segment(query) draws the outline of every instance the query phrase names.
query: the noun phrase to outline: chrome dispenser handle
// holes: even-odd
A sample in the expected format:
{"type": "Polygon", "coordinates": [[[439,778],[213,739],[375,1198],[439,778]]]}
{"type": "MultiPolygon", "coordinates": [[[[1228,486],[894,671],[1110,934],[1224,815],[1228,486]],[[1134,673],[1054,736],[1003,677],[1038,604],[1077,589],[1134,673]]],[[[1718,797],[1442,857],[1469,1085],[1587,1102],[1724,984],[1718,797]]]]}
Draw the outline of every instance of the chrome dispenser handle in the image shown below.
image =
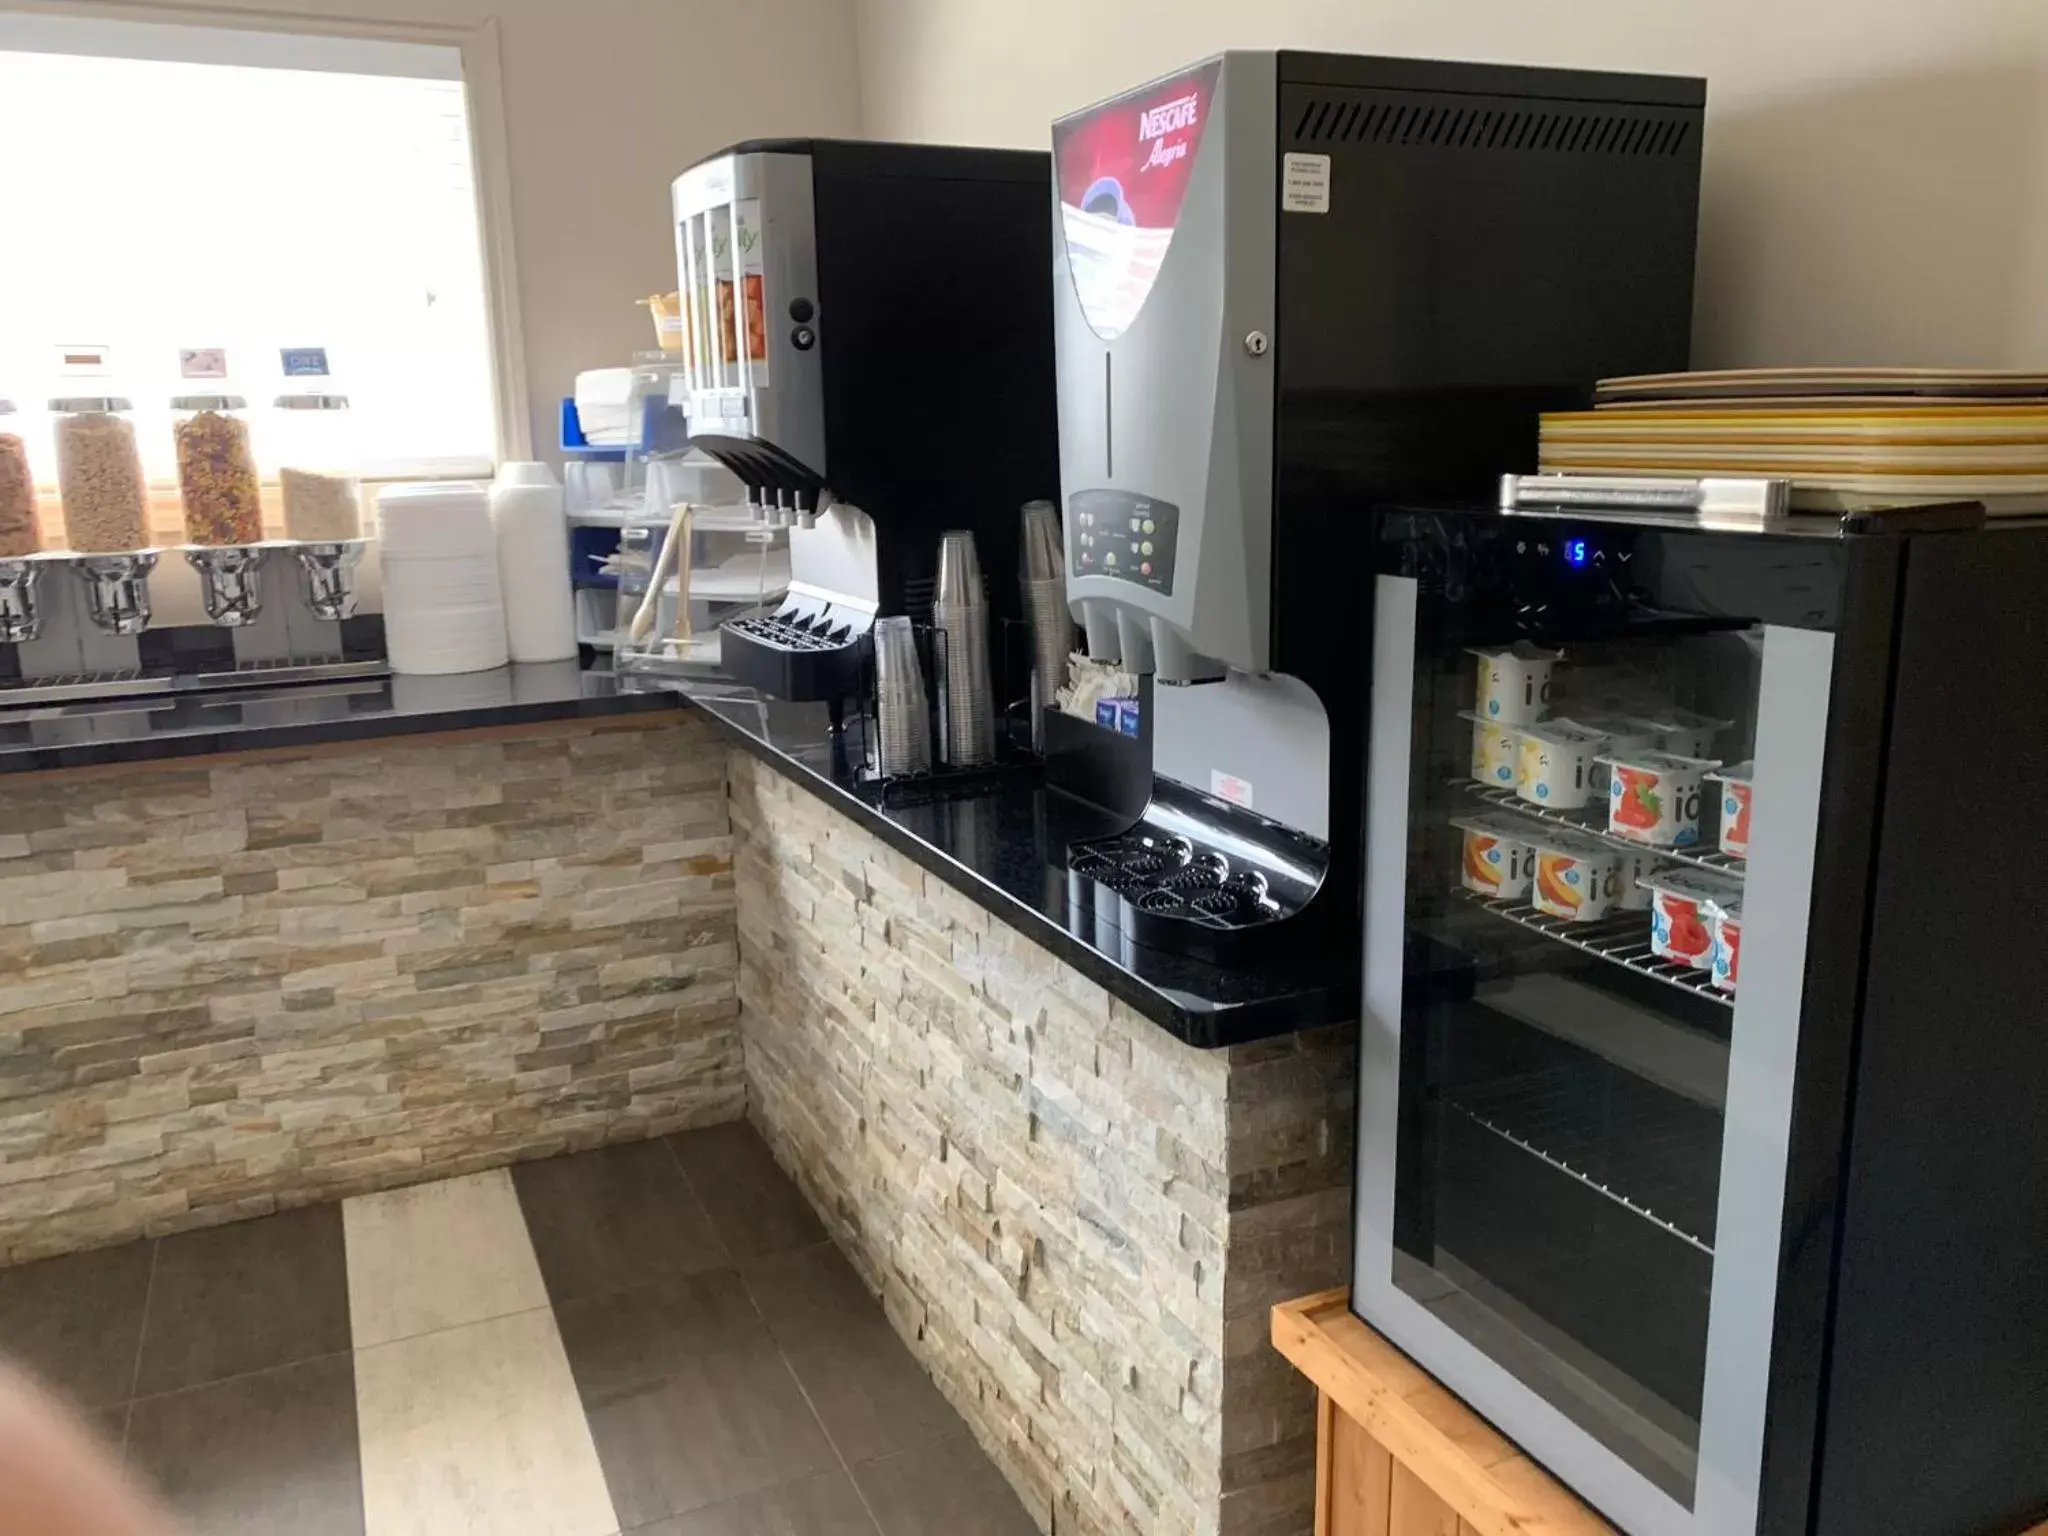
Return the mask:
{"type": "Polygon", "coordinates": [[[1499,506],[1504,513],[1561,508],[1619,509],[1688,514],[1703,523],[1761,526],[1779,521],[1789,512],[1791,480],[1756,478],[1611,477],[1561,474],[1506,475],[1501,477],[1499,506]]]}

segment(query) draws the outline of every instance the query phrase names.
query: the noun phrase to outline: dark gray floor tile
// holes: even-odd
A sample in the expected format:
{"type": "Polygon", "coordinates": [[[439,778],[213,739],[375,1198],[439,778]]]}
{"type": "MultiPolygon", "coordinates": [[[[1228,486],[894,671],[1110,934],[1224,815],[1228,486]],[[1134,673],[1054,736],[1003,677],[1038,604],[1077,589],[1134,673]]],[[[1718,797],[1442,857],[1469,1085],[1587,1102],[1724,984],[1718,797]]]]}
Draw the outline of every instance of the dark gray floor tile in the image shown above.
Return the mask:
{"type": "Polygon", "coordinates": [[[586,1414],[618,1519],[625,1529],[699,1509],[836,1467],[834,1452],[778,1353],[764,1336],[755,1347],[725,1350],[688,1359],[667,1379],[610,1393],[582,1392],[586,1414]]]}
{"type": "Polygon", "coordinates": [[[748,1261],[741,1274],[766,1324],[779,1343],[791,1347],[837,1336],[851,1319],[883,1319],[880,1304],[837,1246],[828,1240],[805,1247],[748,1261]]]}
{"type": "Polygon", "coordinates": [[[905,1346],[884,1323],[855,1324],[838,1340],[817,1342],[787,1351],[787,1358],[839,1454],[849,1464],[867,1462],[966,1432],[966,1426],[905,1346]]]}
{"type": "Polygon", "coordinates": [[[833,1471],[647,1526],[629,1529],[626,1536],[876,1536],[876,1531],[855,1488],[845,1472],[833,1471]]]}
{"type": "Polygon", "coordinates": [[[11,1358],[74,1402],[90,1409],[125,1402],[132,1393],[154,1243],[145,1241],[55,1258],[0,1270],[0,1354],[11,1358]]]}
{"type": "Polygon", "coordinates": [[[824,1230],[805,1198],[779,1167],[756,1131],[743,1121],[679,1134],[668,1139],[686,1175],[730,1253],[739,1260],[811,1245],[826,1238],[824,1230]]]}
{"type": "Polygon", "coordinates": [[[195,1536],[362,1536],[364,1528],[352,1357],[342,1353],[136,1402],[129,1427],[127,1459],[152,1482],[195,1536]]]}
{"type": "Polygon", "coordinates": [[[550,1297],[556,1303],[629,1289],[671,1274],[696,1272],[726,1266],[728,1255],[669,1149],[658,1142],[641,1142],[519,1165],[511,1171],[550,1297]]]}
{"type": "Polygon", "coordinates": [[[769,1329],[783,1349],[841,1457],[851,1464],[887,1456],[939,1439],[965,1433],[965,1426],[888,1323],[880,1307],[840,1251],[830,1242],[749,1263],[742,1275],[769,1329]]]}
{"type": "Polygon", "coordinates": [[[178,1235],[161,1240],[142,1339],[137,1396],[151,1396],[349,1349],[350,1342],[346,1263],[340,1206],[331,1204],[178,1235]]]}
{"type": "Polygon", "coordinates": [[[634,1291],[566,1303],[554,1310],[569,1365],[585,1398],[607,1398],[661,1381],[686,1367],[695,1358],[717,1350],[756,1350],[773,1355],[773,1345],[738,1276],[729,1269],[699,1275],[674,1277],[634,1291]]]}
{"type": "Polygon", "coordinates": [[[1038,1536],[1038,1529],[1000,1473],[970,1437],[961,1436],[854,1468],[853,1475],[883,1536],[1038,1536]]]}

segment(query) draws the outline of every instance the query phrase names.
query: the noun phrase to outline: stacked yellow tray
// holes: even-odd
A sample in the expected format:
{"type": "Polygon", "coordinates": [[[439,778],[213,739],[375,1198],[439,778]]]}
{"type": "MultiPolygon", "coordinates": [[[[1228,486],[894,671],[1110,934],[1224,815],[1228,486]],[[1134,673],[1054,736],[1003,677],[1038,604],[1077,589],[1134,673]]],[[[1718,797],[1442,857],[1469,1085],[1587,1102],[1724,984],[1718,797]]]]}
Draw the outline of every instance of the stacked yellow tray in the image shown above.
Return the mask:
{"type": "Polygon", "coordinates": [[[1593,411],[1549,413],[1542,418],[1541,467],[1545,472],[1633,475],[1748,475],[1790,479],[1795,508],[1841,510],[1951,499],[1981,500],[1994,515],[2048,511],[2048,374],[1950,370],[1788,369],[1650,376],[1602,381],[1593,411]]]}

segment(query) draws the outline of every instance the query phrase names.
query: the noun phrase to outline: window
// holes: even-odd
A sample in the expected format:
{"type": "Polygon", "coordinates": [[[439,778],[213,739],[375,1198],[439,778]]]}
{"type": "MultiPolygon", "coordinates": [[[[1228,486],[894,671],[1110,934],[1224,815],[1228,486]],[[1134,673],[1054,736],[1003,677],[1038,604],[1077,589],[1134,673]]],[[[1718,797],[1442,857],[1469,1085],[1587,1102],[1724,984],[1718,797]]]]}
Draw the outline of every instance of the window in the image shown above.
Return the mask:
{"type": "MultiPolygon", "coordinates": [[[[350,398],[349,426],[365,475],[480,474],[497,453],[488,310],[460,55],[456,48],[22,16],[0,19],[0,185],[11,235],[0,243],[0,395],[20,406],[8,427],[24,436],[41,494],[47,544],[62,540],[48,399],[110,393],[130,398],[152,494],[152,532],[159,542],[180,542],[169,400],[176,394],[217,392],[220,384],[181,378],[180,349],[225,348],[232,392],[247,398],[257,454],[268,479],[280,466],[264,447],[292,429],[273,400],[309,381],[284,377],[283,349],[325,348],[333,374],[322,387],[350,398]],[[63,376],[60,348],[106,347],[112,364],[103,379],[63,376]]],[[[267,532],[281,531],[267,490],[267,532]]]]}

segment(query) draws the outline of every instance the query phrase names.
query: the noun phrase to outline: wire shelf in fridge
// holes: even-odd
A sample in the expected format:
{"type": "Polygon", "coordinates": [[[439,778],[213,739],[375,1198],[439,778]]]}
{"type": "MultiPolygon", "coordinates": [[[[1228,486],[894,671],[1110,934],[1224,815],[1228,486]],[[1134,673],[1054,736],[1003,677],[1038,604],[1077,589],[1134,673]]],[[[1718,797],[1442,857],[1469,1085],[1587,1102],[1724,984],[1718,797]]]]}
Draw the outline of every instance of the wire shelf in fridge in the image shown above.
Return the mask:
{"type": "Polygon", "coordinates": [[[1735,996],[1714,986],[1706,972],[1663,959],[1651,950],[1648,913],[1633,911],[1587,923],[1558,919],[1527,904],[1485,897],[1461,888],[1452,893],[1459,899],[1513,923],[1630,970],[1732,1009],[1735,996]]]}
{"type": "Polygon", "coordinates": [[[1721,1136],[1717,1115],[1645,1083],[1628,1081],[1618,1074],[1558,1066],[1499,1081],[1446,1086],[1439,1094],[1443,1106],[1704,1254],[1713,1254],[1721,1136]]]}
{"type": "Polygon", "coordinates": [[[1540,806],[1517,795],[1511,787],[1493,786],[1476,780],[1462,779],[1457,783],[1481,800],[1547,824],[1563,827],[1595,838],[1609,845],[1702,869],[1739,881],[1746,877],[1746,861],[1709,847],[1679,849],[1652,845],[1613,834],[1607,828],[1603,803],[1588,809],[1569,811],[1540,806]]]}

